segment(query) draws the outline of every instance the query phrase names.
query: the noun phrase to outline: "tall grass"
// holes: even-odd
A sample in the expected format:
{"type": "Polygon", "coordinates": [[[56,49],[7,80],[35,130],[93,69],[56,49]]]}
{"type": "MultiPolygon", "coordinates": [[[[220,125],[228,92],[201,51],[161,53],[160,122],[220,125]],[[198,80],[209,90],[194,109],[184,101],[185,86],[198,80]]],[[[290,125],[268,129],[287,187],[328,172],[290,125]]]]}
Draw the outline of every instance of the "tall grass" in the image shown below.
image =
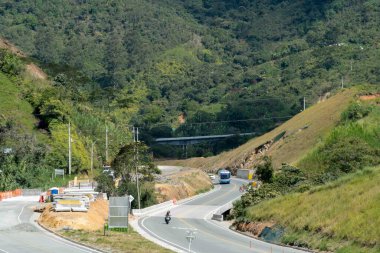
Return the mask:
{"type": "Polygon", "coordinates": [[[281,225],[295,231],[305,231],[311,234],[319,234],[320,238],[325,238],[342,242],[353,242],[364,247],[374,248],[379,247],[380,229],[380,167],[369,168],[347,175],[336,181],[304,193],[291,194],[283,197],[267,201],[255,206],[249,208],[247,212],[247,217],[251,220],[272,220],[281,225]]]}
{"type": "Polygon", "coordinates": [[[374,107],[370,113],[364,118],[354,122],[348,121],[334,128],[321,145],[317,147],[300,161],[297,165],[304,171],[311,176],[312,176],[328,172],[330,168],[334,168],[336,165],[331,157],[335,151],[336,158],[342,157],[343,159],[346,152],[346,159],[350,160],[350,158],[355,159],[353,156],[349,156],[350,152],[360,158],[356,165],[357,169],[359,169],[364,166],[375,165],[379,161],[380,143],[380,107],[374,107]],[[355,140],[355,143],[350,145],[349,140],[355,140]],[[341,149],[334,149],[334,147],[338,147],[341,143],[341,149]],[[358,154],[358,152],[363,152],[363,154],[358,154]],[[345,147],[344,144],[348,144],[345,147]]]}

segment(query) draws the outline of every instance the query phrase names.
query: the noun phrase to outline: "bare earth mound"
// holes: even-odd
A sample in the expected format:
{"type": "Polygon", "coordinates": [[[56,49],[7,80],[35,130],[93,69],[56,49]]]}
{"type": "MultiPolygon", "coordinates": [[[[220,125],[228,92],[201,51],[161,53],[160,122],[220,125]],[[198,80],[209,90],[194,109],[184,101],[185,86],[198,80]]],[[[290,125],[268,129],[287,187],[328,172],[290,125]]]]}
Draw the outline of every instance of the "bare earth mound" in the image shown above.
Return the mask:
{"type": "Polygon", "coordinates": [[[155,183],[155,189],[157,196],[157,200],[160,202],[169,201],[167,200],[177,199],[177,200],[186,198],[208,190],[212,188],[212,183],[208,176],[205,172],[195,169],[193,169],[184,171],[168,176],[166,182],[160,183],[155,183]]]}
{"type": "Polygon", "coordinates": [[[75,212],[54,212],[51,205],[48,205],[43,212],[38,221],[45,226],[53,230],[60,230],[65,227],[69,227],[72,229],[78,229],[90,231],[94,231],[103,229],[105,221],[108,217],[108,201],[104,200],[98,200],[92,203],[91,203],[89,211],[87,213],[75,212]]]}
{"type": "MultiPolygon", "coordinates": [[[[47,79],[47,75],[43,70],[33,63],[30,63],[26,65],[26,73],[35,79],[40,79],[44,80],[47,79]]],[[[26,58],[27,56],[25,53],[10,42],[2,38],[0,38],[0,49],[4,49],[8,50],[12,53],[22,58],[26,58]]]]}

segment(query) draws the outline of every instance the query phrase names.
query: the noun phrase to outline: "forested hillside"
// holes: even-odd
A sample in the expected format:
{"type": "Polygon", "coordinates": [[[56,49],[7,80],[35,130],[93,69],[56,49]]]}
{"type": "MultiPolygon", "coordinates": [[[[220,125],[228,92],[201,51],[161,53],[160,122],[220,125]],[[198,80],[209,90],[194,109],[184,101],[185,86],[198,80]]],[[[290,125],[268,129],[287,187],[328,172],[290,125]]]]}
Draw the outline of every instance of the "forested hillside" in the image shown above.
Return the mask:
{"type": "MultiPolygon", "coordinates": [[[[116,128],[114,123],[107,121],[107,117],[103,113],[85,105],[85,103],[74,100],[75,96],[70,90],[63,87],[62,80],[58,76],[53,80],[44,80],[45,74],[38,69],[34,65],[29,63],[29,59],[22,57],[22,51],[16,55],[7,50],[13,47],[10,43],[1,44],[5,49],[0,49],[0,121],[0,191],[12,189],[19,187],[46,187],[63,183],[60,178],[52,179],[53,169],[64,169],[68,174],[68,126],[71,122],[72,174],[88,174],[92,177],[98,173],[91,174],[90,155],[92,144],[98,143],[94,148],[94,168],[99,168],[101,164],[109,163],[119,150],[121,146],[126,144],[129,137],[128,131],[120,127],[116,128]],[[108,146],[109,156],[106,160],[104,149],[106,123],[108,127],[109,145],[108,146]]],[[[71,178],[67,175],[66,181],[71,178]]]]}
{"type": "MultiPolygon", "coordinates": [[[[304,155],[298,156],[298,161],[291,164],[284,163],[280,166],[273,164],[270,158],[264,157],[263,162],[257,166],[256,175],[264,183],[257,189],[251,188],[234,205],[235,224],[238,229],[251,232],[265,240],[327,252],[347,253],[368,252],[379,252],[379,204],[380,190],[379,186],[380,144],[380,126],[379,87],[367,87],[358,93],[373,92],[374,96],[356,96],[341,114],[339,124],[333,129],[316,145],[304,155]],[[260,234],[256,228],[264,223],[270,225],[272,232],[260,234]]],[[[288,141],[294,143],[295,139],[288,141]]]]}
{"type": "MultiPolygon", "coordinates": [[[[380,5],[377,1],[307,0],[284,1],[280,0],[235,1],[211,0],[171,0],[151,1],[147,0],[107,1],[57,0],[46,2],[28,0],[24,1],[5,0],[0,3],[0,34],[19,46],[34,59],[38,59],[40,65],[69,91],[69,99],[99,112],[115,125],[137,125],[142,127],[142,137],[149,143],[153,137],[181,136],[251,132],[264,133],[302,109],[302,101],[305,96],[308,104],[314,103],[329,93],[341,87],[342,80],[345,87],[363,83],[379,84],[380,80],[379,15],[380,5]]],[[[201,145],[190,150],[190,155],[210,155],[241,144],[245,139],[239,138],[234,141],[211,146],[201,145]]],[[[176,150],[165,153],[159,148],[155,154],[166,156],[176,154],[176,150]]],[[[83,124],[91,124],[83,119],[83,124]]]]}

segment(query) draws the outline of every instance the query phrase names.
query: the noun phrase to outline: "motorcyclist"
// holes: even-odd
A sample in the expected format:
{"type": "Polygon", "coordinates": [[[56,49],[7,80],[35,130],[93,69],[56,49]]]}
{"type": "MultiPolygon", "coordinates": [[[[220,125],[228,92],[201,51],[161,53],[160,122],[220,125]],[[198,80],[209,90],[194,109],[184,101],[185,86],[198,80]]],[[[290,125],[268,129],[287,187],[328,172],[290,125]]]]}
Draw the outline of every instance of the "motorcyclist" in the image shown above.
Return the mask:
{"type": "Polygon", "coordinates": [[[171,216],[170,211],[167,211],[166,215],[165,216],[165,220],[167,224],[168,224],[171,219],[171,216]]]}

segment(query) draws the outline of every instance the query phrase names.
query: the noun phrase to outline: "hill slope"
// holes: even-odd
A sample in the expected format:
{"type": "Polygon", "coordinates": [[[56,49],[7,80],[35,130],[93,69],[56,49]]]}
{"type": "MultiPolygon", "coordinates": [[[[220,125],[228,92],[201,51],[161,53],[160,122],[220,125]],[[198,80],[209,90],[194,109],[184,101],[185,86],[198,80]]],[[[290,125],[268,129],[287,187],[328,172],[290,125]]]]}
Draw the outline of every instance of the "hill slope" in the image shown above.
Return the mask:
{"type": "Polygon", "coordinates": [[[277,224],[287,228],[285,236],[282,241],[289,244],[306,246],[323,250],[333,250],[337,252],[380,252],[379,240],[380,232],[380,167],[377,167],[364,170],[344,177],[328,184],[311,190],[307,192],[287,195],[283,197],[267,201],[248,209],[248,215],[249,219],[262,221],[267,220],[273,221],[277,224]]]}
{"type": "Polygon", "coordinates": [[[33,111],[32,107],[29,103],[22,99],[21,91],[17,84],[4,74],[0,71],[0,88],[1,86],[0,98],[1,104],[0,109],[0,113],[1,121],[5,124],[10,117],[15,125],[22,127],[25,132],[29,132],[33,130],[38,120],[32,115],[33,111]]]}
{"type": "MultiPolygon", "coordinates": [[[[249,132],[266,132],[280,121],[270,120],[237,124],[236,120],[253,118],[291,116],[299,112],[305,95],[308,103],[315,103],[324,94],[339,89],[342,77],[347,87],[363,83],[379,84],[379,18],[380,6],[378,1],[349,1],[333,0],[329,1],[305,0],[284,1],[263,0],[251,1],[203,0],[159,1],[140,0],[112,1],[103,0],[95,1],[55,0],[47,4],[33,0],[19,1],[5,0],[0,3],[0,34],[19,46],[30,56],[38,59],[54,78],[63,73],[76,81],[69,89],[77,94],[76,88],[81,90],[82,98],[99,109],[115,113],[117,117],[124,119],[121,124],[133,124],[144,128],[143,140],[148,141],[151,137],[186,136],[202,133],[223,134],[249,132]],[[197,127],[188,123],[198,123],[203,122],[224,121],[222,123],[197,127]],[[273,98],[270,102],[253,102],[256,98],[273,98]]],[[[201,154],[216,154],[220,149],[203,149],[201,154]]]]}
{"type": "Polygon", "coordinates": [[[280,140],[275,143],[264,153],[272,157],[275,167],[277,167],[283,163],[294,164],[316,146],[323,137],[339,122],[341,114],[355,96],[355,90],[349,89],[340,92],[328,99],[305,110],[275,129],[261,136],[251,140],[245,144],[235,149],[213,157],[205,158],[194,158],[186,160],[176,161],[163,161],[158,163],[165,164],[173,164],[194,167],[199,167],[208,170],[214,170],[220,168],[229,168],[233,169],[242,168],[250,168],[259,161],[262,155],[255,152],[257,148],[280,135],[285,131],[285,135],[280,140]]]}
{"type": "MultiPolygon", "coordinates": [[[[34,64],[29,62],[25,55],[10,43],[4,43],[0,38],[0,85],[1,89],[0,98],[0,171],[0,190],[10,190],[20,187],[24,188],[33,187],[48,187],[51,182],[52,171],[57,168],[67,169],[67,143],[68,137],[66,116],[67,117],[71,108],[70,102],[64,99],[59,89],[46,79],[46,74],[34,64]]],[[[89,154],[85,145],[86,140],[83,135],[78,133],[74,120],[72,126],[72,165],[74,172],[82,172],[89,169],[89,154]]]]}
{"type": "MultiPolygon", "coordinates": [[[[250,189],[242,196],[241,200],[235,202],[233,212],[236,219],[235,225],[240,230],[249,231],[264,239],[282,243],[327,251],[342,252],[380,252],[379,244],[380,232],[379,228],[380,166],[380,122],[379,91],[378,87],[372,86],[357,92],[372,95],[356,97],[342,113],[339,124],[330,131],[315,148],[299,159],[296,166],[284,165],[270,177],[263,178],[263,185],[256,189],[250,189]],[[263,222],[267,224],[276,224],[271,228],[272,232],[260,234],[256,229],[263,222]]],[[[267,162],[259,168],[269,170],[267,162]]],[[[258,178],[262,175],[257,170],[258,178]]]]}

